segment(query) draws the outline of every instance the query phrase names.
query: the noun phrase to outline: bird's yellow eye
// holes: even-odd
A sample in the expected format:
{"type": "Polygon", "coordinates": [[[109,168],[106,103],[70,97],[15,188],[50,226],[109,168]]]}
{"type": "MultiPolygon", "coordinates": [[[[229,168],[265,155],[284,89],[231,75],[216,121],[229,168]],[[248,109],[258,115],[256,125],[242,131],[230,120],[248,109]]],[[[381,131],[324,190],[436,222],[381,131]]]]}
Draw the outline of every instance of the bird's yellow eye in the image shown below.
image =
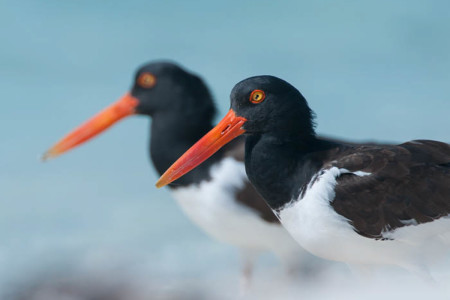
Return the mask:
{"type": "Polygon", "coordinates": [[[253,103],[258,103],[262,102],[265,98],[265,94],[264,91],[260,90],[255,90],[251,93],[250,97],[250,101],[253,103]]]}
{"type": "Polygon", "coordinates": [[[156,83],[156,78],[153,74],[146,72],[141,74],[140,74],[137,80],[138,85],[144,88],[152,88],[156,83]]]}

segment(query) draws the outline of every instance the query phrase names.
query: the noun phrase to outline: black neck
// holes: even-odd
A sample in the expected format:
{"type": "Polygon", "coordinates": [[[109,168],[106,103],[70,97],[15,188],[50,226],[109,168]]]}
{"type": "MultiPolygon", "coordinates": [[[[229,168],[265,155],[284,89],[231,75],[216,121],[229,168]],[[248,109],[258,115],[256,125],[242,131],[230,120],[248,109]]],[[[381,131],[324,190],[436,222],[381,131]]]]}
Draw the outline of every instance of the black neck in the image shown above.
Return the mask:
{"type": "MultiPolygon", "coordinates": [[[[210,120],[203,120],[200,112],[198,116],[192,114],[186,115],[180,112],[161,115],[156,115],[152,117],[150,146],[150,157],[157,171],[161,175],[185,152],[196,142],[212,128],[212,124],[210,120]]],[[[220,153],[215,155],[187,174],[170,184],[169,187],[174,188],[199,183],[204,180],[209,180],[209,170],[212,164],[220,158],[220,153]]]]}
{"type": "Polygon", "coordinates": [[[246,155],[245,162],[247,174],[251,182],[261,194],[272,209],[277,210],[293,199],[297,199],[302,189],[305,188],[312,178],[322,167],[327,155],[327,150],[337,146],[338,144],[331,142],[318,139],[313,135],[296,139],[279,140],[279,137],[275,137],[265,134],[260,135],[248,135],[246,141],[246,155]]]}

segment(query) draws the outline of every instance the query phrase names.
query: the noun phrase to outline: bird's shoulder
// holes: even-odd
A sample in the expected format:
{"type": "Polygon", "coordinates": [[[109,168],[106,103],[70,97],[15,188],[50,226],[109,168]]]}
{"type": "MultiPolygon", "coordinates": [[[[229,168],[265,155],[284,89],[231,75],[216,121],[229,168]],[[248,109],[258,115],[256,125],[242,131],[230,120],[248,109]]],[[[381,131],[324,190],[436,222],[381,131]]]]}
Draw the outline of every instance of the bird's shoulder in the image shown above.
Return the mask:
{"type": "Polygon", "coordinates": [[[334,153],[324,166],[325,168],[334,167],[347,170],[351,172],[360,171],[377,175],[383,175],[394,177],[398,177],[410,175],[409,170],[421,166],[445,166],[450,163],[450,144],[437,141],[425,140],[414,140],[398,145],[376,144],[365,144],[359,145],[353,144],[349,144],[333,149],[334,153]]]}

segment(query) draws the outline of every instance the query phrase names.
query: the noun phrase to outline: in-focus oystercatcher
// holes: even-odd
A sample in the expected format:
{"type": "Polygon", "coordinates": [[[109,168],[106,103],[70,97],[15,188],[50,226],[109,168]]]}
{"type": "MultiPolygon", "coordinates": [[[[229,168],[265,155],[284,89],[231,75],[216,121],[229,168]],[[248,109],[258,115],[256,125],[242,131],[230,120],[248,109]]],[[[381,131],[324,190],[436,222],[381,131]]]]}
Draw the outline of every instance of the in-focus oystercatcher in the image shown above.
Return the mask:
{"type": "MultiPolygon", "coordinates": [[[[253,260],[260,251],[270,251],[276,254],[291,271],[301,270],[302,266],[306,269],[314,267],[310,263],[311,255],[302,249],[298,245],[281,225],[275,215],[249,182],[245,173],[244,158],[244,140],[237,140],[222,149],[198,168],[169,186],[172,194],[186,215],[209,235],[216,239],[240,247],[244,260],[243,279],[248,281],[251,275],[253,260]]],[[[145,115],[152,117],[150,145],[150,156],[154,166],[160,175],[184,152],[212,128],[215,107],[209,91],[201,78],[186,71],[174,63],[166,62],[154,62],[142,66],[136,73],[131,92],[126,94],[122,98],[70,133],[44,154],[44,159],[57,156],[92,138],[124,117],[135,114],[145,115]]]]}
{"type": "Polygon", "coordinates": [[[302,94],[290,84],[274,76],[259,76],[249,78],[237,84],[231,92],[231,109],[222,121],[178,160],[158,181],[157,186],[162,186],[183,175],[225,144],[241,134],[247,134],[245,164],[248,177],[297,242],[312,253],[323,258],[357,264],[388,264],[401,266],[424,277],[429,277],[424,256],[428,250],[449,249],[450,219],[450,145],[439,141],[418,140],[396,145],[347,145],[318,138],[315,134],[312,112],[302,94]]]}

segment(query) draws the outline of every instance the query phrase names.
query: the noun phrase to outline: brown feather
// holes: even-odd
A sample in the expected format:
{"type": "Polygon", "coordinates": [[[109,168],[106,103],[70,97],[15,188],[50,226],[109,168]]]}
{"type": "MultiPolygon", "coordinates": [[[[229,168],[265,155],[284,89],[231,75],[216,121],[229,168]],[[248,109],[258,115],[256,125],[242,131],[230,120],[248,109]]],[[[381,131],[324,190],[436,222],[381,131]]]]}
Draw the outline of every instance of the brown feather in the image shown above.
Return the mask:
{"type": "Polygon", "coordinates": [[[360,171],[372,173],[368,176],[359,176],[352,174],[341,175],[337,180],[335,191],[335,198],[331,204],[336,212],[350,220],[356,232],[364,236],[374,238],[382,238],[382,233],[405,226],[409,223],[401,221],[414,221],[418,224],[430,222],[450,214],[450,145],[436,141],[420,140],[405,143],[397,146],[383,145],[375,146],[343,147],[333,162],[328,163],[328,167],[334,166],[346,169],[351,172],[360,171]]]}

